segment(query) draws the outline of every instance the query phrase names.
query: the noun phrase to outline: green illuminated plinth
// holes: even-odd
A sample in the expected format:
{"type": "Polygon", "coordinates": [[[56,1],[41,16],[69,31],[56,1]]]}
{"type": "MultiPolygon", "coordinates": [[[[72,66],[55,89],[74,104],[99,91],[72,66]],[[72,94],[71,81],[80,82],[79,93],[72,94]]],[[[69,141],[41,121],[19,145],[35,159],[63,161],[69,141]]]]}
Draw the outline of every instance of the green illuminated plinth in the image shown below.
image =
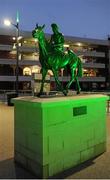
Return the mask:
{"type": "Polygon", "coordinates": [[[57,98],[41,98],[27,97],[17,98],[13,100],[15,105],[15,160],[21,164],[27,169],[40,177],[45,178],[52,176],[67,169],[75,166],[102,153],[106,150],[106,102],[108,97],[103,95],[86,95],[84,96],[63,97],[57,98]]]}

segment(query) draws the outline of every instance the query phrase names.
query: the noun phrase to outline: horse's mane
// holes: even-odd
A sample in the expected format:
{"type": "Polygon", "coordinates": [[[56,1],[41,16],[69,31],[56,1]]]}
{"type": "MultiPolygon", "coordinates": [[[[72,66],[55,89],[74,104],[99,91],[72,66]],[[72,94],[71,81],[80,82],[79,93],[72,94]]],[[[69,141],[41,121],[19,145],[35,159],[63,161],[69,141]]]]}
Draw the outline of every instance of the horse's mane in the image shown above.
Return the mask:
{"type": "Polygon", "coordinates": [[[42,31],[42,39],[43,41],[41,42],[45,43],[47,53],[50,53],[51,49],[51,45],[49,41],[48,39],[47,41],[47,37],[46,39],[45,34],[43,30],[42,31]]]}

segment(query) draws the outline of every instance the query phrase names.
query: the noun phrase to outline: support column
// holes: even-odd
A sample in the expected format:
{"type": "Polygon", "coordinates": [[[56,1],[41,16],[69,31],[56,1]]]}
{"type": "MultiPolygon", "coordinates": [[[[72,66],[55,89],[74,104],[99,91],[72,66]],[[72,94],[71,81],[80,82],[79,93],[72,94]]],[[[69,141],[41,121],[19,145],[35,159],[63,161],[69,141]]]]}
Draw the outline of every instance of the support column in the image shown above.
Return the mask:
{"type": "Polygon", "coordinates": [[[107,81],[109,84],[109,90],[110,88],[110,37],[108,37],[108,53],[107,57],[108,61],[108,74],[107,81]]]}

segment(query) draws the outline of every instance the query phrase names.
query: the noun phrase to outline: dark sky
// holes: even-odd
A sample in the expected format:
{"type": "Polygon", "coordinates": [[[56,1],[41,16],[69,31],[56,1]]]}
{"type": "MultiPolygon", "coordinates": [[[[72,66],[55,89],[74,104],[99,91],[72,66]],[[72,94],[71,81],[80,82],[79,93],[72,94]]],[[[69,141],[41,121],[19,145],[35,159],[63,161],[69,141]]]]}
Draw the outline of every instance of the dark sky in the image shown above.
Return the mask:
{"type": "Polygon", "coordinates": [[[86,37],[102,39],[106,39],[108,34],[110,34],[110,0],[0,0],[0,27],[5,27],[3,24],[3,19],[9,17],[14,23],[15,21],[16,13],[17,9],[20,13],[20,28],[24,30],[33,30],[34,27],[36,23],[37,22],[42,25],[42,24],[46,24],[45,31],[47,33],[52,33],[51,28],[51,23],[56,23],[60,26],[60,31],[65,35],[77,36],[82,37],[86,37]]]}

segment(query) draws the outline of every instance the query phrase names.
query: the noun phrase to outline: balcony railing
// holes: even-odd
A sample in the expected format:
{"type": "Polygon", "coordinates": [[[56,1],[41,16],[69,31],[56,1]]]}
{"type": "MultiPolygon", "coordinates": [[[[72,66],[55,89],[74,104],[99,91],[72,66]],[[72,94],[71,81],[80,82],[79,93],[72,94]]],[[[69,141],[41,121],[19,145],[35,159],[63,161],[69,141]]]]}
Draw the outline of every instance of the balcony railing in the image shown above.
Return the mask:
{"type": "MultiPolygon", "coordinates": [[[[105,82],[106,78],[104,77],[96,77],[91,76],[87,77],[77,78],[80,80],[78,81],[85,82],[105,82]]],[[[64,77],[59,77],[59,80],[63,82],[66,82],[70,80],[70,77],[68,76],[62,76],[64,77]]],[[[55,81],[54,77],[52,77],[51,76],[50,81],[55,81]]]]}
{"type": "MultiPolygon", "coordinates": [[[[16,81],[16,76],[0,76],[0,81],[14,82],[16,81]]],[[[23,82],[24,81],[31,81],[32,79],[32,77],[30,76],[19,76],[19,81],[23,82]]]]}
{"type": "MultiPolygon", "coordinates": [[[[20,46],[19,49],[20,52],[30,52],[34,53],[34,52],[38,51],[38,48],[34,46],[29,46],[31,47],[25,46],[20,46]]],[[[5,51],[12,51],[13,50],[13,46],[12,45],[8,45],[0,44],[0,50],[5,51]]]]}
{"type": "Polygon", "coordinates": [[[103,57],[104,58],[105,57],[105,53],[104,52],[90,51],[84,51],[86,52],[82,51],[79,51],[75,54],[80,55],[91,57],[103,57]]]}
{"type": "Polygon", "coordinates": [[[99,63],[83,63],[83,67],[86,68],[105,68],[105,64],[99,63]]]}
{"type": "MultiPolygon", "coordinates": [[[[31,66],[36,65],[40,65],[40,64],[38,60],[27,60],[23,59],[25,60],[19,60],[19,65],[30,65],[31,66]]],[[[16,59],[6,59],[0,58],[0,64],[4,64],[5,66],[5,64],[10,65],[16,65],[16,59]]]]}

